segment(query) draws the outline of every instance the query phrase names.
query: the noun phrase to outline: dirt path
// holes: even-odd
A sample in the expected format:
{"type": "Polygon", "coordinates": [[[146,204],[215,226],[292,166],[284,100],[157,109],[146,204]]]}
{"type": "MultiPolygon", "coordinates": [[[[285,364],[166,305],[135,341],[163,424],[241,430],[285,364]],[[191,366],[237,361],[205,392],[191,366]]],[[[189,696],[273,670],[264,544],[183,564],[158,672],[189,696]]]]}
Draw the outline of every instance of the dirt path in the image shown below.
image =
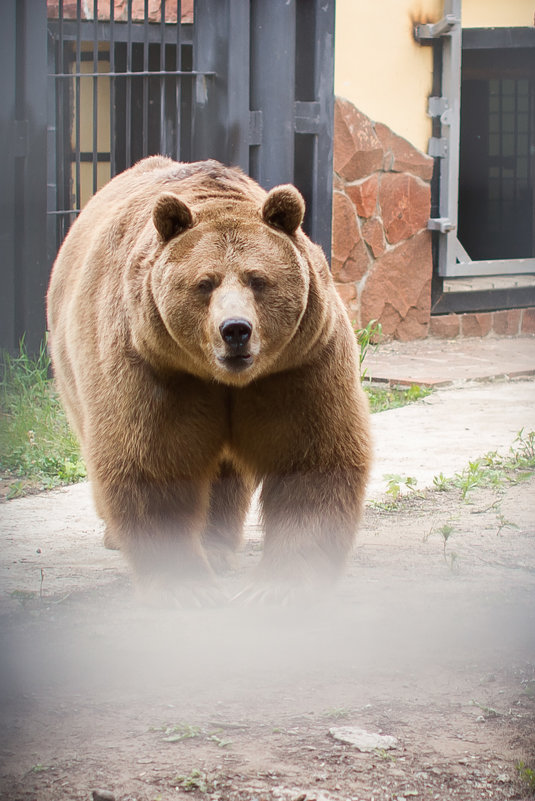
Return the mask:
{"type": "MultiPolygon", "coordinates": [[[[527,799],[530,792],[517,767],[521,762],[535,770],[535,539],[533,479],[495,494],[480,489],[464,504],[456,492],[433,493],[390,513],[370,505],[349,571],[332,600],[301,612],[225,609],[196,612],[153,612],[136,606],[120,557],[105,551],[107,580],[89,590],[76,589],[71,567],[64,570],[64,586],[71,594],[50,591],[61,586],[61,570],[52,585],[46,571],[40,593],[12,595],[1,620],[2,728],[0,746],[0,798],[11,801],[88,800],[96,788],[111,792],[117,801],[154,801],[188,797],[237,801],[265,801],[273,799],[387,801],[394,799],[527,799]],[[396,738],[396,747],[365,752],[334,738],[331,729],[353,727],[396,738]]],[[[242,555],[239,572],[225,583],[231,592],[260,555],[254,539],[242,555]]],[[[92,535],[81,531],[81,547],[92,535]]]]}

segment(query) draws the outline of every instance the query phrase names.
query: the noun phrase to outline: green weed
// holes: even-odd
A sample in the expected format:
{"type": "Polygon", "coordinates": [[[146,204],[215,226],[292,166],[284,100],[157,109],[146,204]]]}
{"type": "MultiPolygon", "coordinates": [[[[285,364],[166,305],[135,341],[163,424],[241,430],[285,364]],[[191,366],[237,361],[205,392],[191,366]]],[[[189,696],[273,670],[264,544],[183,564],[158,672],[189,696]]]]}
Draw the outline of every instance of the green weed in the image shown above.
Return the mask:
{"type": "Polygon", "coordinates": [[[525,762],[519,761],[516,766],[517,771],[520,779],[523,785],[527,787],[528,791],[535,796],[535,770],[527,766],[525,762]]]}
{"type": "MultiPolygon", "coordinates": [[[[532,476],[535,470],[535,432],[531,431],[526,434],[522,428],[518,433],[507,455],[503,456],[496,451],[491,451],[479,458],[469,462],[467,467],[455,474],[453,478],[446,478],[442,472],[433,478],[434,488],[440,491],[445,491],[454,487],[460,489],[462,498],[466,500],[470,492],[478,488],[491,488],[495,490],[499,490],[508,483],[517,483],[532,476]]],[[[500,530],[508,524],[505,520],[500,520],[500,530]]]]}
{"type": "Polygon", "coordinates": [[[348,718],[351,714],[351,710],[346,707],[338,708],[334,707],[334,708],[326,710],[323,714],[324,717],[331,720],[339,720],[348,718]]]}
{"type": "Polygon", "coordinates": [[[163,741],[168,742],[177,742],[189,739],[200,737],[203,735],[203,731],[200,727],[187,724],[179,724],[176,725],[165,727],[163,741]]]}
{"type": "Polygon", "coordinates": [[[418,480],[414,477],[409,476],[405,477],[399,474],[385,474],[384,478],[387,480],[387,487],[386,494],[390,496],[394,502],[398,501],[404,492],[415,493],[418,480]]]}
{"type": "Polygon", "coordinates": [[[363,364],[371,347],[377,348],[382,337],[382,325],[375,319],[369,322],[366,327],[354,330],[360,350],[359,357],[359,367],[361,380],[366,376],[367,369],[363,368],[363,364]]]}
{"type": "Polygon", "coordinates": [[[433,486],[435,490],[439,491],[444,492],[451,488],[452,484],[451,479],[448,479],[442,472],[433,478],[433,486]]]}
{"type": "Polygon", "coordinates": [[[472,699],[470,703],[480,709],[485,720],[494,719],[500,717],[500,713],[495,709],[491,707],[485,705],[473,699],[472,699]]]}
{"type": "Polygon", "coordinates": [[[52,381],[49,376],[50,364],[45,341],[35,357],[28,354],[25,345],[21,340],[18,356],[12,357],[4,352],[0,361],[0,470],[11,479],[8,497],[16,497],[23,494],[28,483],[37,483],[43,488],[74,482],[86,477],[85,466],[81,458],[77,441],[69,426],[52,381]]]}
{"type": "Polygon", "coordinates": [[[181,787],[184,791],[188,792],[197,791],[203,793],[207,793],[212,792],[214,786],[213,783],[205,772],[194,768],[188,776],[184,776],[180,775],[175,778],[174,783],[181,787]]]}
{"type": "Polygon", "coordinates": [[[215,743],[220,748],[225,748],[232,744],[232,739],[221,737],[221,729],[209,731],[199,726],[193,725],[186,723],[180,723],[173,725],[167,725],[157,728],[151,727],[150,731],[162,731],[164,735],[162,739],[165,742],[174,743],[192,739],[199,738],[215,743]]]}

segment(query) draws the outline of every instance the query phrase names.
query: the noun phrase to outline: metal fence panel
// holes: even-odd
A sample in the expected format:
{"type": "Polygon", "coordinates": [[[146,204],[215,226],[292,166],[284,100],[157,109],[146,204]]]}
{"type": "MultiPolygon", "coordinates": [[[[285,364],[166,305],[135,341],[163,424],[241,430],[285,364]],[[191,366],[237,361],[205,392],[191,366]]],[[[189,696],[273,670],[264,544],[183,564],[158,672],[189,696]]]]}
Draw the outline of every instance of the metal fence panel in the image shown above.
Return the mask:
{"type": "Polygon", "coordinates": [[[107,180],[148,154],[163,153],[184,161],[212,158],[240,167],[268,189],[279,183],[296,183],[308,202],[305,228],[330,257],[332,178],[334,0],[195,0],[194,20],[181,25],[181,0],[167,0],[149,14],[148,0],[128,0],[120,20],[113,1],[95,0],[67,4],[64,0],[4,0],[0,54],[3,103],[0,120],[7,133],[9,157],[2,166],[3,209],[0,231],[5,257],[0,322],[0,345],[12,349],[25,331],[29,347],[35,350],[45,331],[44,300],[50,267],[68,228],[90,196],[107,180]],[[53,15],[47,21],[47,6],[53,7],[53,15]]]}

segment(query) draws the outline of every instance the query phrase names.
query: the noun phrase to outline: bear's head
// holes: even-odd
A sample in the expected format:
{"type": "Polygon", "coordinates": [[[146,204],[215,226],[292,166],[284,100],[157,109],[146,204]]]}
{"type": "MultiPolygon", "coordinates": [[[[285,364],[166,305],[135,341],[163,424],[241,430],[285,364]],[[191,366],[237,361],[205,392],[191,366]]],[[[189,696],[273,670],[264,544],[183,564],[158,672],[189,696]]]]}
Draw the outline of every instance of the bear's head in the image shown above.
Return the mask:
{"type": "Polygon", "coordinates": [[[158,235],[160,252],[150,274],[152,297],[165,327],[179,353],[186,356],[188,370],[229,385],[242,386],[271,371],[284,369],[287,350],[298,329],[307,305],[309,282],[308,263],[298,245],[298,237],[305,238],[299,229],[304,215],[304,202],[297,189],[289,184],[272,189],[259,207],[250,202],[217,202],[197,212],[173,193],[164,193],[157,199],[153,211],[153,222],[158,235]]]}

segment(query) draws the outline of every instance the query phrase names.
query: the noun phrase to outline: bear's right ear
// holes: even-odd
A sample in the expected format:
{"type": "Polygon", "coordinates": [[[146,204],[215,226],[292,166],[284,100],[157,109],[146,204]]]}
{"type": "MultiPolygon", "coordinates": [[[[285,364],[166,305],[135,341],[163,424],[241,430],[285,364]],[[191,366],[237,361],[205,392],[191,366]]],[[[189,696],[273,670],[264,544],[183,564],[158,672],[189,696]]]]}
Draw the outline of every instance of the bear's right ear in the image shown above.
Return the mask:
{"type": "Polygon", "coordinates": [[[194,220],[192,212],[188,206],[174,194],[168,193],[163,193],[157,200],[153,209],[153,222],[162,240],[166,242],[183,231],[193,226],[194,220]]]}

